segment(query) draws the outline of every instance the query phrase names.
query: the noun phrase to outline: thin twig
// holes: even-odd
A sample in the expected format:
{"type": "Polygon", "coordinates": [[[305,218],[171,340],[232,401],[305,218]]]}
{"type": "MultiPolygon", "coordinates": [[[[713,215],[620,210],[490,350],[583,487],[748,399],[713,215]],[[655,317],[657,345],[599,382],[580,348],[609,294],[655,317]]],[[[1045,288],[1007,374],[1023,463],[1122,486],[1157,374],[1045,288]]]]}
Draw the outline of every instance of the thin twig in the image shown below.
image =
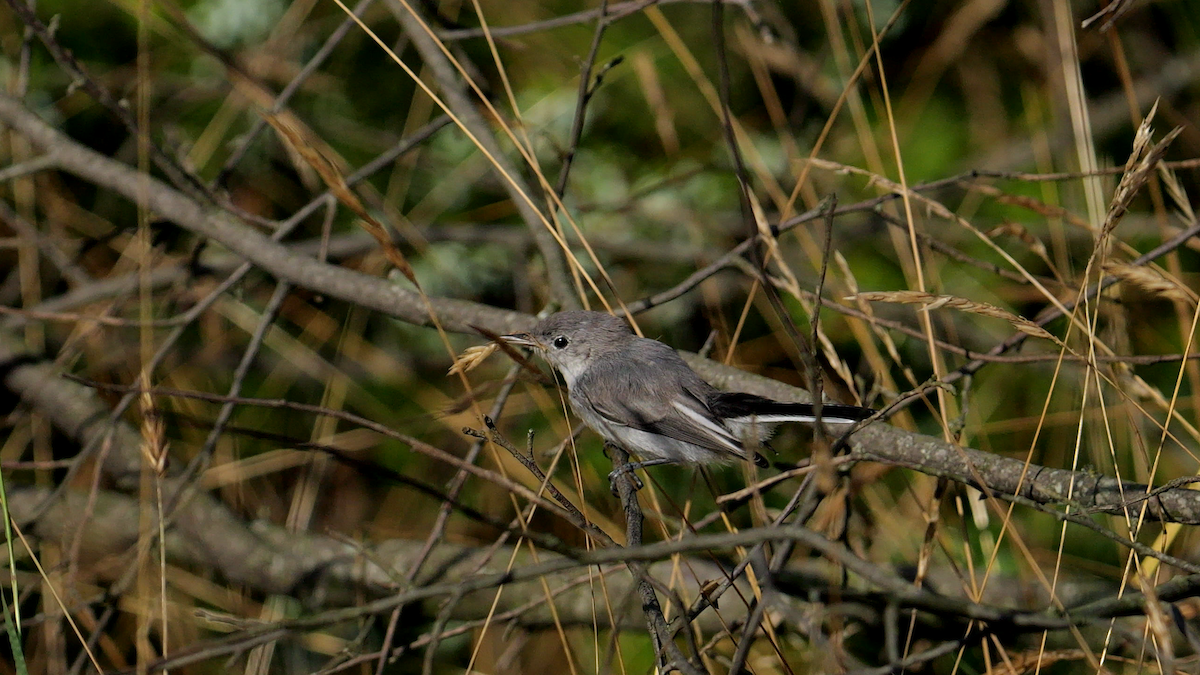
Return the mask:
{"type": "Polygon", "coordinates": [[[608,10],[609,10],[608,0],[602,0],[597,10],[597,20],[589,53],[580,67],[580,79],[571,131],[554,190],[560,199],[564,196],[571,167],[581,139],[588,105],[594,95],[596,89],[600,86],[604,71],[597,76],[595,84],[592,83],[592,72],[606,28],[609,24],[608,10]]]}
{"type": "Polygon", "coordinates": [[[282,281],[277,283],[275,290],[265,306],[259,319],[258,326],[252,336],[234,373],[227,395],[231,400],[223,403],[201,448],[188,464],[181,477],[186,481],[208,464],[215,447],[234,411],[236,398],[240,393],[244,382],[263,344],[267,333],[274,325],[278,314],[291,289],[290,284],[282,281]]]}
{"type": "MultiPolygon", "coordinates": [[[[469,474],[460,468],[448,484],[447,499],[443,500],[430,532],[412,564],[405,574],[405,579],[411,583],[416,579],[437,542],[441,540],[453,509],[469,474]]],[[[396,628],[403,606],[398,606],[390,615],[382,645],[379,651],[380,655],[376,671],[377,675],[382,675],[394,637],[396,628]]],[[[488,414],[493,417],[499,417],[516,383],[516,376],[520,369],[520,364],[514,364],[510,369],[488,414]]],[[[465,463],[474,464],[485,444],[485,439],[478,439],[470,448],[464,458],[465,463]]]]}

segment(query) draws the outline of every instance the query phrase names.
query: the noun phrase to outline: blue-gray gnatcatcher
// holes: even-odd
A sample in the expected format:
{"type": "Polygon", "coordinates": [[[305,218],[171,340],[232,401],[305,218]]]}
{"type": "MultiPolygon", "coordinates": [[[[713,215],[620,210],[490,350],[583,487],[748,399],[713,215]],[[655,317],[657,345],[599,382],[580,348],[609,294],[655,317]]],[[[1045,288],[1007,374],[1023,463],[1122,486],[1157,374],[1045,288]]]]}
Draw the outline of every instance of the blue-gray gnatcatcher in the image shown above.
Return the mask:
{"type": "MultiPolygon", "coordinates": [[[[627,464],[609,474],[610,480],[642,467],[663,464],[706,464],[751,459],[764,468],[768,462],[753,450],[769,437],[777,423],[816,421],[812,404],[785,403],[750,394],[719,391],[701,378],[673,349],[658,341],[635,336],[623,319],[602,312],[567,311],[548,316],[529,332],[502,336],[510,344],[531,347],[540,352],[565,380],[574,412],[590,427],[607,440],[638,456],[641,461],[627,464]]],[[[873,409],[837,404],[822,404],[821,421],[826,423],[849,424],[871,417],[873,409]]]]}

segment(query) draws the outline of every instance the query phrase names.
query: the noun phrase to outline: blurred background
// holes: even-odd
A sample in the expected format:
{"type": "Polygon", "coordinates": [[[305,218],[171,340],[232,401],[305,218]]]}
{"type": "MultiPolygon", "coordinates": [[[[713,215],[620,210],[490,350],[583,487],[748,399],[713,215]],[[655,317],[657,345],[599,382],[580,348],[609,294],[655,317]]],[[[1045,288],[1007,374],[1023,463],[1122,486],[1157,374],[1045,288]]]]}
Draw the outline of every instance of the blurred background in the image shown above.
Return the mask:
{"type": "MultiPolygon", "coordinates": [[[[827,364],[825,390],[840,400],[879,408],[961,367],[1110,274],[1122,281],[1015,349],[896,412],[889,424],[1025,462],[1155,485],[1197,472],[1200,371],[1192,353],[1199,245],[1190,239],[1148,265],[1130,263],[1195,223],[1200,129],[1200,9],[1188,0],[1047,0],[726,2],[722,21],[728,102],[757,217],[775,231],[767,270],[786,312],[770,303],[747,258],[726,255],[750,234],[723,122],[721,68],[710,2],[480,2],[413,3],[495,113],[469,93],[472,108],[570,247],[573,300],[598,310],[684,289],[636,317],[643,334],[787,384],[805,384],[804,361],[784,325],[808,336],[815,288],[822,287],[819,347],[827,364]],[[1123,183],[1130,156],[1153,167],[1123,183]],[[720,261],[719,269],[684,290],[687,277],[720,261]],[[1135,134],[1153,110],[1148,137],[1135,134]],[[837,217],[819,217],[836,199],[837,217]]],[[[296,251],[412,289],[351,209],[323,196],[327,183],[303,153],[262,122],[264,109],[286,114],[343,177],[369,167],[354,193],[391,235],[425,293],[534,315],[559,301],[532,225],[485,154],[392,57],[396,56],[442,98],[441,78],[404,26],[402,0],[361,1],[361,27],[336,0],[42,0],[32,10],[63,52],[48,48],[10,0],[0,10],[5,91],[85,147],[168,180],[148,148],[152,145],[246,225],[268,235],[293,225],[282,241],[296,251]],[[113,106],[97,102],[87,81],[111,94],[113,106]]],[[[222,288],[242,260],[228,249],[75,174],[31,167],[41,153],[20,133],[4,132],[0,189],[0,296],[8,338],[94,388],[110,413],[129,384],[297,403],[355,414],[462,458],[499,395],[498,430],[521,449],[530,431],[536,460],[592,523],[621,535],[623,518],[598,436],[586,430],[559,455],[575,421],[555,390],[498,353],[461,378],[446,373],[460,352],[488,340],[464,329],[447,335],[277,278],[255,267],[222,288]],[[151,293],[138,296],[138,269],[155,271],[151,293]]],[[[655,656],[644,626],[616,633],[605,622],[473,625],[428,649],[427,633],[465,624],[437,622],[437,604],[371,619],[291,634],[266,653],[260,644],[171,666],[163,652],[226,638],[254,622],[295,618],[384,595],[378,588],[330,603],[315,597],[321,573],[278,589],[229,578],[199,555],[160,560],[145,521],[131,541],[83,545],[82,527],[32,539],[45,574],[14,544],[15,584],[4,595],[22,610],[21,650],[29,672],[61,673],[153,667],[189,672],[593,672],[649,672],[655,656]],[[46,587],[73,601],[79,630],[96,636],[94,663],[46,587]],[[362,658],[385,643],[404,652],[390,662],[362,658]]],[[[347,418],[245,402],[223,418],[221,401],[162,394],[117,412],[190,481],[246,524],[362,544],[428,539],[486,549],[501,532],[398,478],[447,489],[458,469],[347,418]]],[[[944,592],[1042,609],[1045,578],[1076,599],[1164,581],[1177,573],[1103,535],[1018,506],[1008,523],[971,488],[884,464],[861,464],[836,475],[810,525],[861,555],[944,592]]],[[[1194,605],[1179,602],[1171,622],[1150,612],[1113,631],[994,639],[916,666],[924,672],[1136,672],[1195,668],[1194,605]]],[[[0,447],[6,489],[91,495],[124,494],[155,514],[154,489],[118,480],[34,406],[7,401],[0,447]]],[[[717,498],[757,479],[741,467],[651,469],[643,499],[647,541],[763,525],[792,497],[794,480],[716,519],[717,498]]],[[[874,623],[776,617],[778,634],[758,636],[747,663],[755,673],[839,672],[889,663],[874,623]]],[[[1185,559],[1195,559],[1194,531],[1114,516],[1094,516],[1107,529],[1185,559]]],[[[456,502],[507,523],[527,504],[504,486],[471,476],[456,502]]],[[[541,483],[507,452],[489,443],[476,462],[534,490],[541,483]]],[[[788,428],[772,443],[781,464],[809,457],[812,431],[788,428]]],[[[737,647],[727,634],[699,632],[712,672],[724,672],[737,647]]],[[[529,527],[584,547],[584,532],[539,510],[529,527]]],[[[902,641],[908,654],[937,639],[927,626],[902,641]]],[[[12,643],[6,643],[0,672],[18,672],[12,643]]],[[[740,553],[726,549],[711,560],[736,563],[740,553]]]]}

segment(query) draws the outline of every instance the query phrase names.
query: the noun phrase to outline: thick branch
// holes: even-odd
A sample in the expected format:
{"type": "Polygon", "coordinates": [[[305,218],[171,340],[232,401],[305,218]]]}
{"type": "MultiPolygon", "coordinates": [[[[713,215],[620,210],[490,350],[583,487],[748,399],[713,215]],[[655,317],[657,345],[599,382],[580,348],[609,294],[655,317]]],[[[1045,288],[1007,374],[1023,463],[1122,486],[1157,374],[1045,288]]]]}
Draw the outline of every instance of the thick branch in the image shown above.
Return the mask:
{"type": "MultiPolygon", "coordinates": [[[[250,527],[237,520],[212,523],[213,535],[199,540],[195,529],[181,523],[167,530],[167,553],[172,564],[214,571],[223,577],[264,593],[285,592],[320,597],[326,607],[357,602],[364,594],[377,599],[397,592],[397,582],[424,548],[422,541],[397,539],[356,547],[346,541],[326,535],[289,532],[281,526],[259,522],[250,527]],[[217,549],[221,540],[231,537],[254,540],[252,550],[217,549]],[[302,578],[295,577],[297,568],[306,571],[302,578]],[[238,555],[248,555],[250,559],[239,562],[238,555]]],[[[105,567],[115,578],[132,560],[137,542],[140,505],[134,497],[103,491],[99,493],[85,532],[81,554],[86,560],[111,560],[105,567]]],[[[492,547],[442,543],[430,551],[425,573],[414,585],[436,584],[446,586],[471,577],[503,575],[512,556],[512,545],[493,552],[492,547]]],[[[594,621],[606,621],[609,614],[595,605],[603,601],[597,576],[566,560],[563,570],[546,574],[559,620],[565,624],[592,626],[594,621]]],[[[621,629],[645,629],[645,619],[636,600],[635,579],[618,563],[603,566],[611,614],[621,629]]],[[[713,561],[689,557],[687,565],[677,569],[670,560],[646,565],[647,574],[661,583],[681,589],[691,596],[708,580],[722,577],[722,572],[713,561]]],[[[33,526],[34,535],[52,541],[69,540],[86,512],[88,495],[72,491],[33,526]]],[[[532,599],[544,598],[539,579],[533,577],[507,584],[494,611],[500,613],[520,608],[532,599]]],[[[453,610],[453,620],[484,619],[492,608],[494,589],[489,588],[465,595],[453,610]]],[[[27,487],[9,495],[13,516],[18,519],[33,510],[50,491],[27,487]]],[[[552,627],[554,619],[548,606],[539,603],[515,619],[519,625],[530,628],[552,627]]],[[[722,603],[721,614],[726,620],[739,620],[746,612],[735,603],[722,603]]],[[[697,620],[705,632],[719,631],[722,623],[710,611],[697,620]]],[[[535,563],[527,547],[520,547],[513,568],[521,568],[535,563]]],[[[427,616],[436,615],[444,596],[432,595],[423,601],[427,616]]],[[[566,559],[541,551],[536,559],[543,563],[566,559]]],[[[213,505],[193,503],[189,511],[210,510],[213,505]]]]}
{"type": "MultiPolygon", "coordinates": [[[[857,432],[850,440],[853,457],[903,467],[979,487],[980,480],[992,491],[1016,495],[1019,484],[1021,496],[1043,504],[1065,504],[1068,493],[1072,495],[1071,503],[1086,510],[1118,514],[1127,508],[1135,519],[1145,503],[1147,519],[1200,525],[1200,492],[1181,487],[1167,490],[1147,500],[1143,499],[1149,491],[1146,485],[1078,471],[1045,467],[1020,460],[951,444],[939,438],[908,431],[876,422],[857,432]]],[[[750,392],[780,400],[807,402],[811,398],[804,390],[687,353],[680,353],[692,367],[715,386],[724,389],[750,392]]]]}
{"type": "MultiPolygon", "coordinates": [[[[302,287],[423,325],[430,321],[417,294],[390,282],[300,255],[274,242],[221,211],[205,208],[160,181],[151,179],[145,191],[148,207],[183,227],[214,240],[277,277],[302,287]]],[[[975,484],[981,481],[995,491],[1013,493],[1025,465],[1022,461],[955,446],[941,440],[876,423],[857,433],[850,444],[858,457],[975,484]]],[[[134,169],[86,148],[42,121],[11,96],[0,94],[0,118],[42,149],[64,170],[137,201],[143,178],[134,169]]],[[[1030,464],[1020,495],[1045,503],[1063,503],[1074,475],[1074,502],[1108,513],[1122,513],[1122,504],[1148,492],[1145,486],[1030,464]]],[[[467,301],[441,298],[431,300],[445,329],[457,332],[474,332],[473,326],[481,326],[500,334],[529,328],[535,320],[532,316],[467,301]]],[[[752,392],[783,400],[807,401],[806,391],[685,353],[693,368],[719,388],[752,392]]],[[[1200,492],[1178,487],[1147,500],[1147,515],[1150,519],[1200,525],[1200,492]]],[[[26,386],[18,386],[21,396],[38,396],[26,386]]],[[[52,416],[58,411],[37,406],[52,416]]]]}

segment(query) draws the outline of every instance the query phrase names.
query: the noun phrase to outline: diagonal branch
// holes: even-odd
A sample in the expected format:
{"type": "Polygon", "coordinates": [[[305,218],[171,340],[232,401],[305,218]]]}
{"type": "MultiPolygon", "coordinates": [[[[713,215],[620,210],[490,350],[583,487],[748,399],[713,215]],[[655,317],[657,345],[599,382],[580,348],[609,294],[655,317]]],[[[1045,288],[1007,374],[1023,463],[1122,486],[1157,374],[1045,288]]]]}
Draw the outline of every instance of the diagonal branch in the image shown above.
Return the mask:
{"type": "MultiPolygon", "coordinates": [[[[417,293],[389,282],[305,256],[271,240],[215,207],[206,207],[158,180],[143,181],[134,168],[90,150],[50,126],[12,97],[0,93],[0,119],[45,151],[59,168],[137,201],[142,184],[149,208],[183,227],[216,241],[271,274],[292,284],[395,316],[418,325],[427,325],[429,318],[417,293]]],[[[975,484],[970,466],[991,489],[1012,494],[1024,462],[953,445],[934,438],[875,423],[857,433],[850,443],[857,457],[975,484]]],[[[1076,500],[1088,508],[1115,514],[1123,510],[1117,480],[1032,465],[1020,495],[1044,503],[1062,503],[1072,476],[1076,482],[1076,500]]],[[[468,301],[442,298],[431,300],[446,330],[472,334],[476,325],[501,334],[526,329],[536,321],[533,316],[468,301]]],[[[685,353],[692,367],[720,388],[752,392],[782,400],[808,400],[806,391],[685,353]]],[[[1178,487],[1150,498],[1147,517],[1167,522],[1200,524],[1200,492],[1178,487]]],[[[1180,238],[1195,234],[1191,230],[1141,257],[1149,259],[1161,254],[1180,238]]],[[[1125,493],[1146,493],[1145,485],[1123,483],[1125,493]]]]}
{"type": "MultiPolygon", "coordinates": [[[[162,182],[138,173],[136,169],[87,148],[47,124],[16,99],[6,94],[0,94],[0,119],[48,154],[60,169],[138,202],[144,191],[146,207],[186,229],[214,240],[281,280],[394,316],[419,325],[427,325],[430,320],[424,304],[416,292],[359,272],[323,263],[313,258],[297,254],[215,207],[207,207],[162,182]]],[[[445,329],[457,332],[472,332],[471,325],[491,326],[501,334],[526,329],[534,323],[532,317],[467,301],[439,299],[433,303],[445,329]]]]}

